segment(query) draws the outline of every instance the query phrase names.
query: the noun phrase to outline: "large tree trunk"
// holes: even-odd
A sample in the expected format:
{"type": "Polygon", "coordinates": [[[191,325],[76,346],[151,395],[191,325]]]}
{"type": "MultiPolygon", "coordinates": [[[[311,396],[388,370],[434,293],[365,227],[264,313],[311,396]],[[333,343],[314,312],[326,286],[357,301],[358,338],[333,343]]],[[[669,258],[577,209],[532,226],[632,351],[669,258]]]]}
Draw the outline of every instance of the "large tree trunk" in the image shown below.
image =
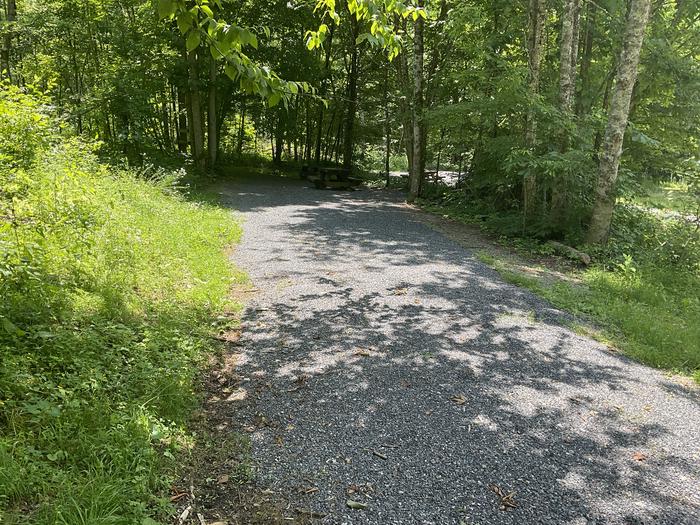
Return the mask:
{"type": "MultiPolygon", "coordinates": [[[[530,95],[532,99],[527,116],[525,141],[528,149],[534,151],[536,144],[537,122],[534,105],[535,99],[539,95],[540,75],[540,69],[543,46],[543,29],[546,16],[546,0],[529,0],[528,59],[528,86],[530,95]]],[[[535,173],[529,173],[524,177],[523,186],[523,218],[524,222],[528,221],[536,210],[536,202],[537,182],[535,173]]]]}
{"type": "MultiPolygon", "coordinates": [[[[424,170],[424,156],[423,147],[424,143],[423,124],[423,78],[424,44],[423,40],[424,20],[420,15],[415,21],[414,34],[414,80],[413,107],[413,142],[412,169],[409,176],[409,188],[408,201],[412,202],[419,196],[424,170]]],[[[418,0],[418,7],[423,7],[423,0],[418,0]]]]}
{"type": "MultiPolygon", "coordinates": [[[[576,66],[578,51],[578,37],[579,33],[578,26],[578,0],[565,0],[562,21],[560,44],[559,91],[559,104],[562,115],[569,120],[573,115],[574,99],[576,80],[576,66]]],[[[556,179],[552,188],[552,197],[550,219],[553,225],[560,224],[566,204],[566,188],[561,179],[556,179]]],[[[565,152],[569,149],[569,136],[563,127],[559,137],[559,143],[560,151],[565,152]]]]}
{"type": "Polygon", "coordinates": [[[348,90],[347,111],[343,135],[343,167],[347,169],[351,168],[353,164],[354,134],[354,130],[357,108],[357,104],[358,64],[358,51],[357,38],[359,35],[359,24],[355,17],[350,17],[352,28],[350,45],[351,45],[350,68],[348,79],[348,90]]]}
{"type": "Polygon", "coordinates": [[[610,103],[607,126],[599,157],[598,180],[596,188],[596,199],[586,240],[592,244],[606,241],[611,223],[615,197],[614,188],[618,173],[624,135],[628,121],[630,103],[633,89],[636,80],[640,54],[645,30],[649,16],[651,0],[631,0],[624,37],[623,46],[619,59],[614,89],[610,103]]]}
{"type": "Polygon", "coordinates": [[[196,50],[186,53],[188,66],[189,94],[190,113],[191,117],[190,128],[191,137],[190,141],[192,157],[196,168],[204,170],[206,162],[203,149],[203,124],[197,66],[196,50]]]}
{"type": "Polygon", "coordinates": [[[209,67],[208,105],[207,118],[208,164],[209,168],[213,168],[217,161],[218,153],[218,137],[217,114],[217,99],[216,92],[217,66],[215,60],[211,57],[209,67]]]}

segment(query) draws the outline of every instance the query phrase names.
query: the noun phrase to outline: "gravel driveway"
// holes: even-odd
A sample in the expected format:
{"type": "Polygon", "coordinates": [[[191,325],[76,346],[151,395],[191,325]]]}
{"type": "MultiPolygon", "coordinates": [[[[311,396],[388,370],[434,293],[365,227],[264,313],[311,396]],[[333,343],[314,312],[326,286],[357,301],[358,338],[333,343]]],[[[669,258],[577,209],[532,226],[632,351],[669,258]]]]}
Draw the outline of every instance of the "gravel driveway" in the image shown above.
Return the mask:
{"type": "Polygon", "coordinates": [[[297,180],[258,178],[221,186],[224,202],[243,214],[245,234],[232,259],[249,274],[257,291],[244,312],[243,333],[236,349],[241,386],[223,405],[239,430],[250,433],[258,483],[290,501],[290,515],[300,508],[328,524],[700,524],[700,396],[662,373],[638,364],[566,328],[568,317],[528,292],[506,283],[465,249],[430,228],[395,195],[365,190],[347,193],[314,190],[297,180]],[[348,499],[367,506],[358,510],[347,506],[348,499]]]}

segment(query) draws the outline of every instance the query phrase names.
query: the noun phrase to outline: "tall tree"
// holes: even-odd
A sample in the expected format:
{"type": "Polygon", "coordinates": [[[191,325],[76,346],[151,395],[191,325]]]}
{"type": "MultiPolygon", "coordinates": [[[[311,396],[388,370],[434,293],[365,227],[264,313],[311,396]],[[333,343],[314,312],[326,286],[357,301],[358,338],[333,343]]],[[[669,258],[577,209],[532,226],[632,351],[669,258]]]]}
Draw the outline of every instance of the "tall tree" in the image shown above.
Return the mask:
{"type": "MultiPolygon", "coordinates": [[[[578,27],[579,9],[578,0],[565,0],[562,16],[562,23],[560,37],[559,91],[559,108],[563,116],[565,125],[560,132],[559,143],[560,151],[565,152],[569,149],[569,134],[566,128],[573,117],[574,99],[575,92],[578,48],[578,27]]],[[[561,175],[553,181],[550,219],[555,225],[561,221],[566,203],[566,189],[561,175]]]]}
{"type": "Polygon", "coordinates": [[[622,49],[619,57],[614,89],[611,98],[605,135],[599,156],[598,178],[595,191],[595,202],[586,239],[591,244],[604,242],[607,238],[611,223],[615,200],[615,184],[618,174],[624,136],[628,121],[631,97],[637,77],[640,55],[650,11],[651,0],[631,0],[628,13],[622,49]]]}
{"type": "MultiPolygon", "coordinates": [[[[413,78],[414,82],[413,101],[413,150],[411,170],[409,176],[409,188],[408,201],[413,202],[420,194],[424,173],[425,157],[423,149],[424,142],[423,138],[424,134],[423,129],[424,122],[423,105],[424,94],[423,89],[424,37],[424,20],[422,16],[417,16],[414,25],[414,59],[413,78]]],[[[418,0],[417,5],[421,10],[424,6],[423,0],[418,0]]]]}
{"type": "MultiPolygon", "coordinates": [[[[530,0],[528,12],[528,88],[530,99],[527,116],[525,142],[528,149],[533,153],[537,142],[537,118],[535,106],[540,87],[540,70],[543,46],[543,29],[546,16],[546,0],[530,0]]],[[[523,217],[526,223],[535,212],[536,206],[537,181],[535,173],[528,170],[523,180],[523,217]]]]}

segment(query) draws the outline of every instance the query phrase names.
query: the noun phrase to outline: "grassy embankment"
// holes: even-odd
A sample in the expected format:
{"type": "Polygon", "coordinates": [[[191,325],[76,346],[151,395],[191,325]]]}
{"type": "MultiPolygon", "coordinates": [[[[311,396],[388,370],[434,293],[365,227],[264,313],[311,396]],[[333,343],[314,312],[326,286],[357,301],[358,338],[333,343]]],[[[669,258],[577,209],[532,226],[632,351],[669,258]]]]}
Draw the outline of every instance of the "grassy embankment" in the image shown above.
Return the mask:
{"type": "Polygon", "coordinates": [[[56,125],[36,99],[5,90],[0,97],[0,372],[0,522],[55,524],[147,523],[166,518],[170,510],[168,501],[153,495],[166,493],[177,451],[192,445],[186,421],[197,402],[194,381],[207,356],[215,349],[210,334],[236,307],[227,296],[233,282],[240,277],[226,260],[225,249],[237,240],[241,230],[228,211],[184,200],[174,188],[177,176],[153,170],[149,176],[102,165],[83,143],[56,135],[56,125]]]}

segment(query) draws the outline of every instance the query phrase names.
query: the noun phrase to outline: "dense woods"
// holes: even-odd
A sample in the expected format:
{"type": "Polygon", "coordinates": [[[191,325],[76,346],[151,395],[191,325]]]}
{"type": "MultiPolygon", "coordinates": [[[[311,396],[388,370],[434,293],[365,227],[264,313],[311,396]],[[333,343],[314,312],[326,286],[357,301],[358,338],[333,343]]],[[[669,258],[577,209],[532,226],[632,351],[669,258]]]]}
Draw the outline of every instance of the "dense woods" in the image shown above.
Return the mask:
{"type": "Polygon", "coordinates": [[[538,235],[602,242],[608,236],[615,196],[644,178],[683,179],[696,187],[698,139],[698,7],[692,2],[587,2],[580,0],[515,2],[426,2],[424,16],[389,11],[384,3],[367,2],[368,11],[360,16],[356,2],[337,5],[337,20],[312,2],[198,2],[197,23],[206,28],[213,19],[235,24],[234,64],[217,50],[216,34],[208,40],[187,27],[194,22],[175,12],[178,2],[60,2],[5,1],[4,78],[17,86],[32,86],[49,94],[65,123],[77,133],[97,138],[134,159],[154,151],[186,153],[199,169],[215,167],[217,161],[266,152],[274,162],[334,162],[370,172],[402,167],[411,173],[409,200],[426,192],[425,171],[439,168],[460,171],[468,194],[522,216],[524,228],[538,235]],[[260,92],[261,78],[271,87],[260,92]]]}
{"type": "Polygon", "coordinates": [[[7,504],[9,524],[28,513],[39,523],[136,523],[169,513],[166,502],[151,495],[168,484],[157,473],[156,451],[181,449],[187,440],[180,426],[193,403],[192,382],[207,329],[227,306],[225,295],[233,277],[220,251],[239,234],[226,212],[190,203],[174,189],[184,176],[226,177],[230,170],[255,164],[296,172],[303,164],[345,167],[375,185],[402,186],[408,201],[486,228],[508,240],[551,255],[551,240],[587,251],[599,265],[586,278],[592,294],[570,293],[564,306],[587,302],[581,311],[609,322],[631,339],[630,353],[648,363],[699,377],[700,215],[700,3],[688,0],[337,0],[0,0],[0,323],[0,429],[0,511],[7,504]],[[93,521],[79,510],[96,502],[97,509],[117,508],[126,521],[93,521]],[[185,253],[196,245],[194,253],[166,264],[172,252],[185,253]],[[157,165],[183,167],[174,173],[157,165]],[[96,412],[111,414],[97,423],[96,412]],[[181,351],[173,361],[171,347],[181,351]]]}

